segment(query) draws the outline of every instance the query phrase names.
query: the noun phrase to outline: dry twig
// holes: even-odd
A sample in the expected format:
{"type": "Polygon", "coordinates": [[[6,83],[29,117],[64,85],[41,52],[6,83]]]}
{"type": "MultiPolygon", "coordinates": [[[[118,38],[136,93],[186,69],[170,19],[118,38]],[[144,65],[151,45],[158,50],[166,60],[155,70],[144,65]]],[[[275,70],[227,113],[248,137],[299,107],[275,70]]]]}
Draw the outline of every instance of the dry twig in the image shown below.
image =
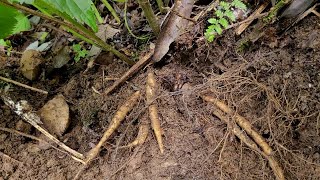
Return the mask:
{"type": "Polygon", "coordinates": [[[154,51],[154,47],[150,47],[150,51],[147,54],[140,58],[140,60],[136,63],[123,75],[113,83],[113,85],[104,91],[104,94],[108,95],[109,94],[112,92],[127,80],[133,75],[143,68],[145,66],[151,61],[151,56],[153,55],[154,51]]]}
{"type": "Polygon", "coordinates": [[[43,90],[32,87],[21,83],[7,78],[0,76],[0,79],[7,82],[11,83],[24,88],[29,89],[33,91],[39,92],[44,94],[48,94],[48,92],[43,90]]]}
{"type": "Polygon", "coordinates": [[[24,120],[29,123],[42,133],[52,141],[56,143],[59,146],[72,155],[71,157],[77,161],[83,163],[84,155],[72,149],[61,142],[55,137],[45,130],[45,129],[38,125],[38,123],[41,123],[40,118],[40,117],[29,109],[27,109],[31,107],[25,102],[22,103],[21,101],[17,103],[13,102],[8,96],[2,95],[1,97],[5,104],[8,106],[18,115],[24,120]]]}

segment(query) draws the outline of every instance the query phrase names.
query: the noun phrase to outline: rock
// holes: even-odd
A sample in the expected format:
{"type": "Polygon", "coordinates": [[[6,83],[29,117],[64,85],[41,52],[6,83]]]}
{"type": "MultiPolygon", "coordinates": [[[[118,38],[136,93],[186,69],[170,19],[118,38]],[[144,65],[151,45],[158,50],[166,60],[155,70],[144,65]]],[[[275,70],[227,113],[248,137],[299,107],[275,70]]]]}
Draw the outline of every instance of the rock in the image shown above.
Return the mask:
{"type": "Polygon", "coordinates": [[[45,141],[39,141],[38,143],[38,147],[42,150],[46,150],[52,147],[50,145],[46,140],[48,138],[44,135],[42,134],[38,137],[43,140],[45,141]]]}
{"type": "Polygon", "coordinates": [[[35,144],[28,144],[27,149],[28,152],[31,153],[37,153],[41,151],[41,149],[35,144]]]}
{"type": "Polygon", "coordinates": [[[30,134],[32,128],[32,124],[31,126],[30,124],[23,121],[24,120],[19,120],[16,124],[16,130],[20,131],[27,134],[30,134]]]}
{"type": "Polygon", "coordinates": [[[40,74],[40,66],[44,60],[43,59],[41,56],[40,52],[31,49],[24,51],[24,52],[21,58],[20,65],[20,69],[24,77],[25,77],[30,80],[34,80],[38,78],[40,74]]]}
{"type": "Polygon", "coordinates": [[[65,100],[63,95],[58,95],[46,103],[38,112],[44,124],[51,133],[54,133],[60,136],[65,132],[68,127],[70,123],[69,116],[69,107],[65,100]]]}
{"type": "Polygon", "coordinates": [[[0,134],[0,142],[4,142],[6,140],[7,136],[6,134],[0,134]]]}

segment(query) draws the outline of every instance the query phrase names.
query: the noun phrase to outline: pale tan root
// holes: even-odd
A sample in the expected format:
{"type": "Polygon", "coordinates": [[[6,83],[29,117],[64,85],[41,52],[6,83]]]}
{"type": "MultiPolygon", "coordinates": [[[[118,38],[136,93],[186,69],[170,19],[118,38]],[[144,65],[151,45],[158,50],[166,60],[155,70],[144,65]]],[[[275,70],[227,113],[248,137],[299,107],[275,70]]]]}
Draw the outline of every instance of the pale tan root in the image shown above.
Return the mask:
{"type": "Polygon", "coordinates": [[[202,97],[204,100],[212,103],[224,112],[232,116],[238,125],[247,132],[247,133],[258,145],[263,151],[265,153],[268,155],[272,155],[272,149],[260,134],[256,132],[253,128],[251,124],[248,120],[243,117],[239,115],[226,105],[226,104],[219,100],[215,98],[208,96],[202,96],[202,97]]]}
{"type": "Polygon", "coordinates": [[[282,169],[278,163],[273,156],[270,156],[260,150],[255,142],[248,137],[236,124],[229,121],[227,117],[225,117],[225,116],[221,110],[216,110],[212,113],[227,124],[234,134],[236,136],[244,143],[248,146],[248,147],[264,156],[268,161],[269,163],[269,165],[273,171],[277,179],[278,180],[285,180],[284,174],[282,169]]]}
{"type": "Polygon", "coordinates": [[[159,116],[157,108],[157,106],[154,101],[155,101],[156,89],[156,81],[153,73],[151,72],[148,73],[146,88],[146,95],[147,103],[149,106],[149,115],[151,122],[151,127],[153,128],[159,147],[161,153],[165,152],[164,151],[164,147],[162,137],[162,132],[160,124],[159,116]]]}
{"type": "Polygon", "coordinates": [[[149,125],[147,124],[141,124],[139,127],[138,135],[137,135],[136,139],[127,145],[125,146],[120,147],[122,148],[130,148],[141,145],[144,143],[148,135],[149,131],[149,125]]]}
{"type": "Polygon", "coordinates": [[[125,118],[128,113],[129,112],[130,112],[137,103],[140,97],[140,91],[136,91],[133,95],[131,95],[129,99],[123,104],[115,114],[108,128],[104,133],[103,136],[95,147],[90,150],[87,154],[85,161],[87,164],[97,156],[100,151],[100,150],[103,145],[113,133],[119,127],[121,123],[125,118]]]}
{"type": "Polygon", "coordinates": [[[260,7],[253,12],[248,18],[249,19],[253,19],[249,21],[240,25],[236,30],[236,34],[239,35],[254,21],[253,17],[255,17],[262,13],[265,8],[267,7],[270,2],[269,1],[265,1],[261,6],[260,4],[260,7]]]}

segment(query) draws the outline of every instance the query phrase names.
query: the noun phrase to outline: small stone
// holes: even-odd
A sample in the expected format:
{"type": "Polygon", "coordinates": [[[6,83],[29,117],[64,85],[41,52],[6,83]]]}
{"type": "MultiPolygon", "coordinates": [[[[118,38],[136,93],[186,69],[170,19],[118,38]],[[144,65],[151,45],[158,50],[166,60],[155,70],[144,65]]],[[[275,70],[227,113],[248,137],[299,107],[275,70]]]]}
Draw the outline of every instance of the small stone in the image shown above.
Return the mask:
{"type": "Polygon", "coordinates": [[[62,95],[58,95],[46,103],[38,112],[44,124],[51,133],[54,133],[60,136],[65,132],[68,127],[70,123],[69,116],[69,107],[65,100],[64,96],[62,95]]]}
{"type": "Polygon", "coordinates": [[[42,150],[35,144],[29,144],[27,148],[27,151],[30,153],[36,153],[42,150]]]}
{"type": "Polygon", "coordinates": [[[47,165],[47,169],[48,168],[52,167],[56,165],[56,161],[52,159],[49,159],[46,165],[47,165]]]}
{"type": "Polygon", "coordinates": [[[24,52],[21,58],[20,63],[20,69],[24,77],[25,77],[30,80],[34,80],[38,78],[40,74],[40,66],[44,61],[42,57],[41,58],[41,53],[35,50],[30,49],[25,51],[24,52]]]}
{"type": "Polygon", "coordinates": [[[7,136],[6,134],[0,134],[0,142],[4,142],[6,140],[7,136]]]}
{"type": "Polygon", "coordinates": [[[27,134],[30,134],[32,128],[32,124],[31,126],[30,124],[23,121],[24,120],[19,120],[16,124],[16,130],[20,131],[27,134]]]}

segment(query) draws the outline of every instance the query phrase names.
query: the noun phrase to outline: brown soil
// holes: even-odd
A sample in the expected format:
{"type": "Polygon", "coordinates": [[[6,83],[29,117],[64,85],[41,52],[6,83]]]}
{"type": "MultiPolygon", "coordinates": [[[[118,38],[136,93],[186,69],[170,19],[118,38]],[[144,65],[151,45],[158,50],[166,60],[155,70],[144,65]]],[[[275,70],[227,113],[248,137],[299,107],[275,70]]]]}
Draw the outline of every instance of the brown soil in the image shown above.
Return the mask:
{"type": "MultiPolygon", "coordinates": [[[[268,42],[264,40],[257,42],[244,52],[237,52],[236,41],[231,30],[214,44],[206,44],[204,40],[190,42],[190,48],[180,44],[176,44],[164,64],[158,66],[153,69],[160,85],[157,102],[161,116],[165,153],[161,156],[154,136],[151,132],[145,143],[140,147],[129,149],[118,149],[133,140],[137,134],[139,123],[142,118],[148,118],[144,96],[117,131],[108,142],[97,158],[82,175],[82,179],[276,179],[265,158],[258,153],[251,150],[232,134],[225,123],[211,114],[213,106],[203,101],[198,95],[206,93],[223,100],[241,115],[247,118],[272,147],[279,162],[283,168],[287,179],[320,179],[320,173],[320,32],[320,19],[310,15],[283,36],[277,38],[277,42],[268,42]],[[278,43],[278,48],[271,48],[271,43],[278,43]]],[[[93,91],[92,87],[99,91],[111,85],[112,81],[103,81],[104,77],[118,77],[128,70],[128,66],[119,62],[114,62],[107,66],[97,66],[84,74],[85,64],[72,65],[53,73],[47,78],[34,82],[33,86],[50,91],[50,95],[46,96],[28,90],[13,86],[10,95],[15,100],[23,99],[29,101],[36,110],[40,108],[55,95],[60,93],[65,96],[70,107],[72,123],[68,131],[59,139],[75,150],[84,153],[90,150],[99,140],[117,108],[123,104],[124,100],[137,89],[145,90],[146,72],[142,71],[109,96],[102,96],[93,91]]],[[[82,165],[66,155],[54,149],[27,138],[0,131],[0,179],[72,179],[82,165]]],[[[0,101],[0,127],[14,128],[20,118],[0,101]]],[[[1,65],[2,69],[0,73],[18,81],[29,84],[17,70],[17,59],[9,58],[9,63],[1,65]]],[[[44,138],[35,129],[30,134],[44,138]]]]}

